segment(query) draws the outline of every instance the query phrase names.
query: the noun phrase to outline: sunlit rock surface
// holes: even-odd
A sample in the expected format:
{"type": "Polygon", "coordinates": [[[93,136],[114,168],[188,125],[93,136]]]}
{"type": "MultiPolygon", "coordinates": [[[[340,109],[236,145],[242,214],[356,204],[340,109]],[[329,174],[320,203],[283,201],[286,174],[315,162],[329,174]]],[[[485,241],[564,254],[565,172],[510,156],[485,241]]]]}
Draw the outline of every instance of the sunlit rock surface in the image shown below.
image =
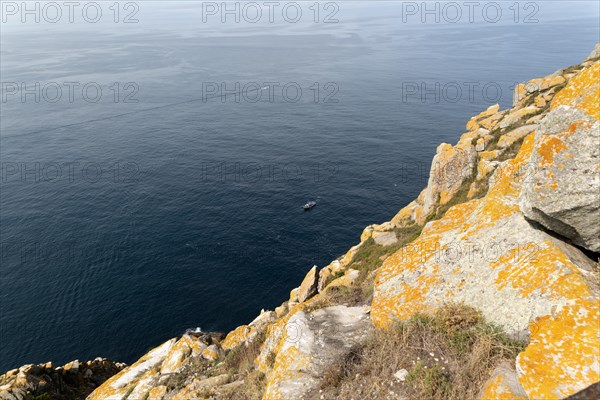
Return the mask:
{"type": "MultiPolygon", "coordinates": [[[[384,328],[396,320],[407,319],[417,311],[426,312],[449,300],[463,302],[482,311],[485,317],[515,336],[530,336],[530,344],[517,360],[518,379],[530,399],[553,399],[566,397],[600,380],[599,349],[599,308],[598,291],[594,277],[597,273],[595,262],[572,245],[555,237],[557,233],[573,238],[574,242],[593,249],[599,226],[592,222],[598,209],[598,172],[592,172],[597,164],[598,147],[592,145],[597,136],[597,109],[599,80],[597,76],[598,61],[575,77],[553,101],[552,112],[544,117],[535,132],[526,137],[516,157],[500,164],[491,178],[489,190],[483,198],[455,205],[440,219],[429,223],[416,241],[386,259],[376,278],[372,314],[375,325],[384,328]],[[519,205],[520,197],[529,216],[536,217],[529,212],[537,205],[550,214],[563,219],[562,224],[539,220],[552,231],[548,233],[526,219],[519,205]],[[583,152],[581,161],[573,154],[569,156],[569,147],[583,152]],[[575,235],[563,226],[572,227],[575,235]]],[[[509,113],[505,119],[517,115],[522,115],[519,111],[509,113]]]]}
{"type": "Polygon", "coordinates": [[[264,398],[276,400],[301,400],[311,391],[318,388],[320,378],[329,364],[337,361],[338,356],[349,350],[354,345],[360,343],[366,338],[372,328],[367,307],[357,307],[334,306],[321,309],[310,313],[300,312],[296,313],[287,322],[284,328],[285,333],[281,337],[275,351],[276,355],[272,369],[269,374],[269,378],[264,398]]]}

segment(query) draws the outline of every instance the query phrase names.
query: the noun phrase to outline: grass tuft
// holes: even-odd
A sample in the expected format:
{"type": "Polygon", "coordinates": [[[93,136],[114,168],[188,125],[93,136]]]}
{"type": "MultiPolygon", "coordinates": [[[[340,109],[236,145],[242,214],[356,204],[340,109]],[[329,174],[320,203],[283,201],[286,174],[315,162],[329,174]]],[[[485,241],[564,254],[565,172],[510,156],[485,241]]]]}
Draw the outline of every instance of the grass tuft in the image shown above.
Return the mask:
{"type": "Polygon", "coordinates": [[[320,389],[326,398],[367,398],[377,400],[399,397],[433,400],[463,400],[476,399],[481,388],[495,366],[505,360],[514,361],[518,353],[524,348],[524,344],[512,340],[500,329],[490,324],[474,309],[460,304],[445,304],[433,314],[416,314],[409,320],[395,325],[385,330],[375,332],[362,347],[355,349],[343,357],[324,374],[320,389]],[[405,381],[401,382],[394,378],[394,372],[405,368],[408,373],[405,381]]]}

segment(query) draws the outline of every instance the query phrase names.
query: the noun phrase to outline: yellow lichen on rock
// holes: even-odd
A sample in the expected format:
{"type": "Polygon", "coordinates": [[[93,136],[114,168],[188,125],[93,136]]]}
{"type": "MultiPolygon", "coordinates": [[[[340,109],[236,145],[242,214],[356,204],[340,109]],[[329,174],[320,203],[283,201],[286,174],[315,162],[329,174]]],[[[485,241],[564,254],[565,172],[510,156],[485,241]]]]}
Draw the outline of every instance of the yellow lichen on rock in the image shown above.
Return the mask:
{"type": "Polygon", "coordinates": [[[185,335],[176,342],[174,346],[170,349],[161,366],[160,373],[163,374],[171,373],[179,371],[183,367],[183,362],[189,355],[195,356],[199,355],[207,346],[197,338],[187,335],[185,335]]]}
{"type": "Polygon", "coordinates": [[[509,286],[519,291],[520,296],[526,298],[536,291],[547,296],[552,299],[569,298],[573,299],[581,297],[592,296],[588,284],[578,269],[564,253],[549,240],[537,243],[533,242],[525,246],[519,246],[500,256],[496,262],[491,263],[491,268],[499,268],[500,270],[496,279],[496,283],[500,289],[509,286]]]}
{"type": "Polygon", "coordinates": [[[158,377],[159,371],[154,369],[162,363],[175,343],[177,339],[171,339],[160,346],[152,350],[142,357],[135,363],[114,376],[108,380],[88,397],[88,400],[121,400],[128,393],[132,393],[133,389],[139,392],[143,392],[140,397],[150,390],[153,386],[151,384],[151,378],[158,377]]]}
{"type": "Polygon", "coordinates": [[[241,325],[234,330],[229,333],[226,337],[221,343],[222,348],[225,350],[229,350],[236,347],[245,342],[254,335],[256,334],[256,329],[247,325],[241,325]]]}
{"type": "Polygon", "coordinates": [[[148,398],[148,400],[162,400],[165,395],[167,392],[167,387],[162,385],[153,388],[149,391],[148,398]]]}
{"type": "Polygon", "coordinates": [[[598,83],[600,80],[600,61],[597,61],[591,66],[585,69],[572,78],[567,86],[562,90],[556,94],[549,108],[554,109],[562,105],[571,106],[576,106],[592,118],[600,119],[600,87],[598,83]]]}
{"type": "Polygon", "coordinates": [[[529,345],[519,356],[517,360],[517,368],[520,373],[519,380],[531,399],[561,399],[579,391],[596,382],[600,381],[600,323],[599,319],[600,311],[600,302],[596,299],[589,299],[581,298],[562,308],[555,316],[547,315],[535,322],[536,326],[529,345]]]}
{"type": "MultiPolygon", "coordinates": [[[[299,378],[299,374],[298,370],[305,368],[310,364],[310,355],[302,354],[296,345],[284,346],[285,342],[284,342],[281,349],[277,352],[272,372],[269,375],[269,379],[266,385],[264,399],[267,400],[286,400],[286,398],[277,386],[279,382],[283,381],[292,380],[299,378]]],[[[288,340],[287,338],[283,340],[288,340]]]]}
{"type": "MultiPolygon", "coordinates": [[[[451,207],[441,219],[430,222],[412,244],[388,257],[381,268],[375,280],[375,292],[371,310],[373,321],[377,327],[384,328],[396,320],[408,319],[416,312],[431,311],[449,299],[460,301],[481,310],[485,317],[512,333],[525,331],[532,319],[551,315],[553,310],[593,296],[588,282],[565,250],[572,254],[579,251],[565,244],[558,246],[550,235],[532,228],[522,215],[518,203],[522,184],[527,175],[523,169],[536,148],[534,135],[530,134],[524,140],[516,157],[503,163],[493,175],[488,193],[482,199],[474,200],[451,207]]],[[[575,393],[581,386],[568,379],[561,382],[556,376],[549,378],[544,369],[529,368],[523,377],[530,384],[522,384],[530,398],[546,398],[532,396],[531,388],[546,380],[550,390],[561,390],[563,394],[575,393]]],[[[549,359],[564,357],[562,345],[545,342],[545,355],[549,359]]],[[[588,341],[583,351],[591,354],[592,345],[600,346],[596,336],[575,337],[580,344],[588,341]]],[[[579,364],[574,357],[569,368],[575,371],[595,370],[584,358],[579,364]]],[[[591,373],[576,373],[577,378],[588,384],[593,383],[598,375],[591,373]]],[[[581,315],[580,328],[584,325],[585,315],[581,315]]],[[[559,334],[553,333],[552,340],[558,340],[559,334]]],[[[598,323],[588,318],[588,325],[598,323]]],[[[589,317],[593,311],[588,304],[589,317]]]]}
{"type": "Polygon", "coordinates": [[[507,385],[506,380],[503,375],[498,375],[487,383],[483,390],[480,400],[528,400],[527,397],[521,395],[515,394],[508,384],[507,385]]]}
{"type": "Polygon", "coordinates": [[[478,121],[484,120],[485,119],[497,113],[499,109],[499,106],[500,105],[496,104],[489,107],[478,115],[470,119],[466,126],[468,130],[472,131],[477,129],[479,126],[478,121]]]}

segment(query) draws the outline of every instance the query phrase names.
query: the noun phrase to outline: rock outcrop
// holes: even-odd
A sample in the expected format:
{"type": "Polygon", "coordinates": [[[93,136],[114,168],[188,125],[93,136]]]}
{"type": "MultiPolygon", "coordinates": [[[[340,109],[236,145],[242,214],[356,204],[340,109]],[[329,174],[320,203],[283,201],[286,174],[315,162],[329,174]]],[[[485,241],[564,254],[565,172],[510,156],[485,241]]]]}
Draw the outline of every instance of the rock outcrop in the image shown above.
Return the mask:
{"type": "Polygon", "coordinates": [[[575,244],[597,253],[600,252],[600,120],[600,105],[598,101],[600,97],[600,64],[596,64],[574,77],[566,88],[558,94],[552,103],[551,112],[540,122],[535,135],[536,149],[533,153],[526,167],[528,175],[521,194],[521,209],[527,217],[538,222],[547,228],[571,240],[575,244]]]}
{"type": "Polygon", "coordinates": [[[217,379],[202,374],[203,363],[209,364],[223,358],[224,351],[218,341],[219,335],[195,335],[187,334],[178,340],[174,338],[149,352],[132,365],[111,378],[89,396],[89,400],[116,400],[129,399],[134,400],[146,398],[151,399],[162,399],[165,394],[170,391],[179,393],[180,399],[190,399],[207,388],[228,383],[230,379],[223,377],[217,379]]]}
{"type": "Polygon", "coordinates": [[[21,400],[36,399],[59,400],[83,399],[108,379],[127,366],[121,363],[116,363],[104,358],[97,358],[92,361],[80,362],[76,360],[68,363],[63,366],[56,366],[51,362],[36,365],[32,364],[23,366],[0,375],[0,400],[21,400]]]}
{"type": "MultiPolygon", "coordinates": [[[[571,77],[541,79],[533,94],[566,81],[566,87],[551,100],[550,112],[544,111],[535,131],[526,136],[516,156],[496,165],[485,196],[452,206],[441,219],[427,223],[418,239],[387,258],[377,275],[371,316],[377,327],[384,328],[395,321],[406,319],[416,312],[426,312],[451,299],[481,310],[485,317],[503,327],[509,334],[529,337],[529,345],[516,361],[518,379],[529,399],[553,399],[564,398],[600,380],[599,348],[599,308],[596,260],[590,258],[568,242],[557,238],[556,233],[566,237],[581,246],[597,252],[598,228],[598,190],[598,99],[600,62],[596,61],[571,77]],[[551,231],[546,231],[529,222],[526,217],[536,220],[551,231]]],[[[527,107],[510,111],[488,128],[512,126],[531,116],[527,107]]]]}

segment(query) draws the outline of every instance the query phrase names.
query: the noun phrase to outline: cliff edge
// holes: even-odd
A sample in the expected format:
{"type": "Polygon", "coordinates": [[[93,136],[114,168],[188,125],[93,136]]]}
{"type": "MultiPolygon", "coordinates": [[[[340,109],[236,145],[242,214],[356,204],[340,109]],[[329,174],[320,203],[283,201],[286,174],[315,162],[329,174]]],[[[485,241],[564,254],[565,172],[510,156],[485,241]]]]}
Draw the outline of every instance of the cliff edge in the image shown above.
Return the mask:
{"type": "MultiPolygon", "coordinates": [[[[600,268],[600,44],[583,63],[516,86],[513,107],[502,111],[496,104],[469,120],[457,145],[440,144],[432,163],[428,184],[421,194],[386,223],[366,227],[357,245],[322,269],[312,268],[287,301],[272,311],[264,311],[253,321],[237,328],[224,337],[214,334],[189,334],[167,341],[110,378],[88,396],[88,400],[291,399],[555,399],[578,398],[597,391],[600,374],[600,268]]],[[[0,376],[0,399],[35,399],[33,392],[9,398],[17,384],[10,373],[0,376]]]]}

